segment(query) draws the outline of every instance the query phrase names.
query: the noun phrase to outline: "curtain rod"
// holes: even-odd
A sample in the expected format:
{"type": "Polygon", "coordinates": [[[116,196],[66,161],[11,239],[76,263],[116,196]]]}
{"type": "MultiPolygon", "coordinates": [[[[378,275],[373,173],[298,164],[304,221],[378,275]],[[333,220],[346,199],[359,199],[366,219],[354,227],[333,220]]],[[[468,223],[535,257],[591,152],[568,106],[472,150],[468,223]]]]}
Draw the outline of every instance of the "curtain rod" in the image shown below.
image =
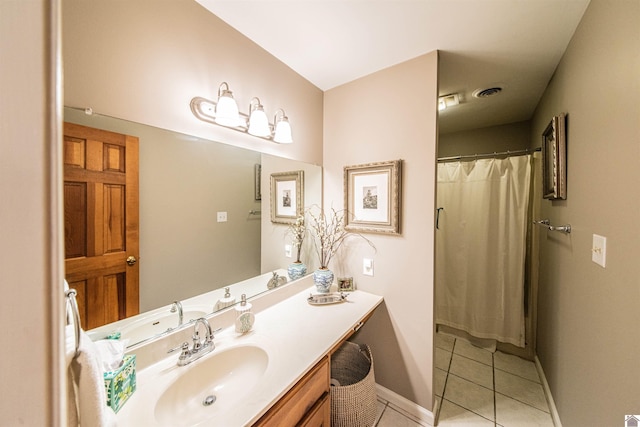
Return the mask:
{"type": "Polygon", "coordinates": [[[505,156],[507,157],[533,153],[531,152],[541,151],[541,146],[533,149],[527,149],[511,151],[498,152],[481,154],[467,155],[463,155],[448,157],[437,158],[437,162],[443,162],[460,160],[469,159],[477,159],[498,157],[505,156]]]}

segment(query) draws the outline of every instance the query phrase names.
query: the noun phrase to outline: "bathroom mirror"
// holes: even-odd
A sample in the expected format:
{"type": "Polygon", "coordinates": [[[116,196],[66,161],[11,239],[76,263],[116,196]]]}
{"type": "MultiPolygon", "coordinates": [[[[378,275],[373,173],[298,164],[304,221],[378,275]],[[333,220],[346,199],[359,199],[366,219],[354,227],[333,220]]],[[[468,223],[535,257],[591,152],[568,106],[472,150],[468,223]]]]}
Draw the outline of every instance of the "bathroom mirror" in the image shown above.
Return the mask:
{"type": "MultiPolygon", "coordinates": [[[[242,292],[249,298],[267,290],[267,283],[272,271],[280,269],[280,275],[285,275],[287,266],[293,259],[285,257],[285,245],[290,244],[286,225],[271,223],[269,216],[269,183],[271,172],[304,171],[304,206],[321,205],[321,167],[145,125],[98,114],[88,115],[78,109],[64,108],[64,121],[139,137],[140,237],[140,313],[130,323],[144,321],[129,346],[167,330],[162,319],[169,317],[169,327],[177,327],[177,314],[168,315],[172,303],[207,294],[207,300],[196,306],[184,306],[184,322],[214,311],[216,301],[224,296],[223,288],[231,285],[232,296],[239,302],[242,292]],[[152,329],[143,325],[152,313],[154,325],[152,329]],[[223,213],[227,220],[218,220],[218,213],[223,213]],[[163,318],[157,317],[160,309],[163,318]]],[[[93,339],[102,339],[112,331],[129,327],[125,322],[120,321],[89,331],[93,339]]]]}

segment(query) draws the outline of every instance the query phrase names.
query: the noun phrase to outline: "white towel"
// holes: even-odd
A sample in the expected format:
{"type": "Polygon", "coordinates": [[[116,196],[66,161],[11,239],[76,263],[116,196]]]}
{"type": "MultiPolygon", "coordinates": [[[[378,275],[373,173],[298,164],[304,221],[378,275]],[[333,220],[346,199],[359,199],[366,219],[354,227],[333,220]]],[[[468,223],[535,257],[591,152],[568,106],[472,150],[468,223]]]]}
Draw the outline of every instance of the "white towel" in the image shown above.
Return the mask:
{"type": "Polygon", "coordinates": [[[76,386],[72,373],[71,365],[75,352],[75,327],[73,324],[65,325],[65,356],[67,372],[67,426],[71,427],[78,426],[78,413],[76,397],[77,393],[76,386]]]}
{"type": "MultiPolygon", "coordinates": [[[[77,400],[77,387],[72,372],[71,364],[75,355],[76,348],[75,325],[74,318],[71,311],[71,307],[68,299],[65,299],[66,313],[65,340],[65,364],[67,371],[67,426],[72,427],[79,426],[77,400]]],[[[68,282],[64,279],[64,287],[65,295],[69,288],[68,282]]]]}
{"type": "MultiPolygon", "coordinates": [[[[69,394],[74,393],[77,410],[77,425],[84,427],[104,427],[115,426],[115,414],[106,404],[106,397],[101,360],[94,344],[84,331],[80,331],[80,343],[78,356],[72,359],[70,369],[72,382],[69,394]]],[[[69,413],[69,419],[73,420],[73,414],[69,413]]]]}

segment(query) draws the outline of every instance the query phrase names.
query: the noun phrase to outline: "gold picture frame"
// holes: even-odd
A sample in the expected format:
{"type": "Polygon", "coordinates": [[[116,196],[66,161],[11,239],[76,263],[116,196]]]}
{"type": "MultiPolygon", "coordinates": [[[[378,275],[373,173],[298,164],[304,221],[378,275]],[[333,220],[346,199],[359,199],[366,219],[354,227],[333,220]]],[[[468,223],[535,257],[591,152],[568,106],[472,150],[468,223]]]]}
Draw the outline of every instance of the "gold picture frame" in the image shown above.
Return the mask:
{"type": "Polygon", "coordinates": [[[271,173],[271,223],[291,224],[295,222],[296,218],[304,213],[304,193],[303,189],[304,183],[304,174],[302,170],[277,173],[271,173]]]}
{"type": "Polygon", "coordinates": [[[337,279],[338,292],[351,292],[355,290],[354,284],[353,277],[342,277],[337,279]]]}
{"type": "Polygon", "coordinates": [[[345,229],[349,231],[399,235],[401,231],[401,192],[402,160],[364,164],[344,167],[344,190],[346,215],[345,213],[345,229]]]}
{"type": "Polygon", "coordinates": [[[542,134],[543,198],[554,200],[564,200],[567,198],[566,183],[566,115],[567,114],[563,113],[557,116],[554,116],[542,134]]]}

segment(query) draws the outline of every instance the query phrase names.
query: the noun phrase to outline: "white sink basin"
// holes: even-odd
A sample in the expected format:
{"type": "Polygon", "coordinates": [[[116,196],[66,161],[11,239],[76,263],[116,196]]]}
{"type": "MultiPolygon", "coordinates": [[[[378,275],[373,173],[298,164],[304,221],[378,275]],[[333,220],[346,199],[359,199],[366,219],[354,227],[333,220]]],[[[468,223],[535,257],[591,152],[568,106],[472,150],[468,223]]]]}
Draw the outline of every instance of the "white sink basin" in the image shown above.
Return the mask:
{"type": "MultiPolygon", "coordinates": [[[[178,326],[178,313],[166,313],[158,314],[141,319],[123,327],[121,331],[121,338],[129,340],[128,345],[130,346],[146,339],[165,332],[178,326]]],[[[183,324],[187,323],[192,320],[205,316],[207,313],[202,310],[185,310],[183,314],[183,324]]]]}
{"type": "Polygon", "coordinates": [[[161,425],[174,426],[192,426],[209,420],[208,425],[218,417],[222,417],[224,413],[237,407],[252,388],[256,386],[265,372],[268,365],[269,358],[267,352],[259,346],[247,345],[227,349],[207,355],[189,365],[179,368],[184,370],[180,377],[168,386],[156,402],[154,413],[156,419],[161,425]]]}

